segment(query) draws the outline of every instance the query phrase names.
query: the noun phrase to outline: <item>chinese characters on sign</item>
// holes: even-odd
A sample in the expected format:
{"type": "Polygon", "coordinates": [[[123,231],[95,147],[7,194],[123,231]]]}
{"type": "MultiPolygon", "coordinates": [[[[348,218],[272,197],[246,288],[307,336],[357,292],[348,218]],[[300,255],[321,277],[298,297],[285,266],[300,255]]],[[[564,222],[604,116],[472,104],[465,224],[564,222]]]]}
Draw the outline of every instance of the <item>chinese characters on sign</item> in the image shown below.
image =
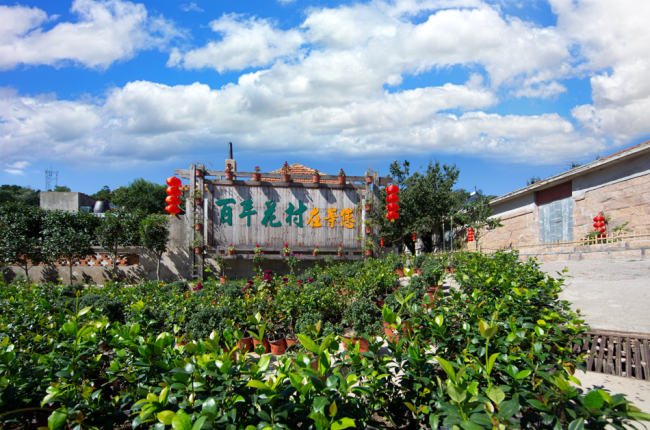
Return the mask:
{"type": "MultiPolygon", "coordinates": [[[[339,215],[336,208],[331,207],[326,209],[328,215],[323,220],[326,226],[332,229],[338,226],[350,229],[355,228],[354,210],[351,208],[343,208],[339,215]]],[[[287,215],[283,222],[289,226],[293,225],[303,229],[303,215],[308,209],[301,200],[296,208],[292,202],[288,203],[288,208],[284,211],[287,215]]],[[[214,201],[216,206],[220,208],[220,212],[219,223],[232,226],[232,214],[236,201],[232,198],[227,198],[214,201]]],[[[265,209],[260,223],[266,227],[278,227],[282,226],[282,221],[276,217],[276,202],[268,201],[265,204],[265,209]]],[[[242,207],[239,216],[240,219],[246,218],[246,226],[251,227],[251,217],[258,214],[253,208],[253,199],[243,200],[239,205],[242,207]]],[[[308,212],[309,216],[306,223],[310,228],[318,228],[324,226],[319,215],[320,208],[314,208],[308,212]]]]}

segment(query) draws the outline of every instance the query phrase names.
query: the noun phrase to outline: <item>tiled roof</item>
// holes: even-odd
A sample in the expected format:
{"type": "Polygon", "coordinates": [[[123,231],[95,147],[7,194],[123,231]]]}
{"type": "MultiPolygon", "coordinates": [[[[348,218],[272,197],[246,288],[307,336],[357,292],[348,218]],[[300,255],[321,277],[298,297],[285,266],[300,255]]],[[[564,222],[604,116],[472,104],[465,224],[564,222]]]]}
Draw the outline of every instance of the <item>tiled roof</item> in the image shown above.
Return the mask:
{"type": "MultiPolygon", "coordinates": [[[[313,169],[298,163],[295,163],[289,166],[289,174],[299,174],[312,175],[315,169],[313,169]]],[[[293,182],[304,183],[309,183],[313,181],[309,179],[293,179],[293,182]]],[[[266,178],[262,176],[262,181],[277,182],[281,180],[277,178],[266,178]]],[[[332,184],[339,182],[336,180],[321,180],[321,183],[325,183],[332,184]]],[[[285,172],[280,167],[280,169],[267,173],[281,174],[285,172]]],[[[326,173],[320,172],[322,174],[326,173]]]]}

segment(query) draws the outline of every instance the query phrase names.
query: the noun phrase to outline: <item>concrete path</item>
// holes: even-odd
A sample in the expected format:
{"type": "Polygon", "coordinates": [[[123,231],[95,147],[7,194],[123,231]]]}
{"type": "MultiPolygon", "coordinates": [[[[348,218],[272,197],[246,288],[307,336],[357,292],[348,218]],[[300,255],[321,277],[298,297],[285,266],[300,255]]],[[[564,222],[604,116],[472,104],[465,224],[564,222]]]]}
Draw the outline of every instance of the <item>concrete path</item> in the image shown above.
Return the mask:
{"type": "Polygon", "coordinates": [[[545,262],[540,267],[550,275],[557,277],[557,273],[567,267],[569,271],[566,278],[566,288],[560,295],[561,299],[572,302],[572,308],[581,310],[587,323],[594,331],[599,329],[650,334],[650,260],[632,260],[628,261],[614,260],[589,260],[587,261],[545,262]]]}

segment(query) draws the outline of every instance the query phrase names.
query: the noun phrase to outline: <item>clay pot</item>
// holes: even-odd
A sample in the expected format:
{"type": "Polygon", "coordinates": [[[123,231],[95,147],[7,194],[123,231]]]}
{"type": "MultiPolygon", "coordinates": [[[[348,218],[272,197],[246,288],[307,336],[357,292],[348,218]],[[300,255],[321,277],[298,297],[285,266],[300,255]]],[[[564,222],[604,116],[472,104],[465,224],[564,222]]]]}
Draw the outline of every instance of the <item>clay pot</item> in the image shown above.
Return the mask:
{"type": "Polygon", "coordinates": [[[195,225],[195,230],[198,231],[202,231],[203,229],[203,224],[198,223],[196,224],[195,225]]]}
{"type": "Polygon", "coordinates": [[[445,273],[452,273],[453,275],[454,271],[454,267],[448,267],[442,271],[445,273]]]}
{"type": "Polygon", "coordinates": [[[221,284],[225,284],[227,280],[225,276],[221,276],[220,279],[221,284]]]}
{"type": "Polygon", "coordinates": [[[261,181],[261,173],[253,173],[253,181],[259,181],[257,182],[261,181]]]}
{"type": "Polygon", "coordinates": [[[284,338],[274,341],[269,341],[270,347],[270,352],[275,355],[282,355],[285,353],[287,346],[286,342],[284,338]]]}
{"type": "Polygon", "coordinates": [[[338,176],[338,184],[345,184],[346,182],[346,176],[338,176]]]}
{"type": "Polygon", "coordinates": [[[242,339],[238,341],[238,348],[243,352],[247,352],[252,350],[253,340],[253,338],[249,336],[249,337],[242,338],[242,339]]]}
{"type": "Polygon", "coordinates": [[[195,254],[202,254],[203,250],[203,247],[196,247],[194,248],[195,254]]]}
{"type": "Polygon", "coordinates": [[[421,269],[419,268],[415,268],[414,270],[414,274],[420,275],[421,273],[421,269]]]}
{"type": "Polygon", "coordinates": [[[316,257],[318,257],[319,253],[317,252],[313,252],[313,256],[316,257]]]}
{"type": "Polygon", "coordinates": [[[336,254],[340,257],[343,257],[343,252],[339,252],[336,254]]]}
{"type": "Polygon", "coordinates": [[[383,324],[384,330],[385,335],[388,340],[392,340],[394,339],[398,341],[402,336],[409,332],[410,332],[411,326],[411,325],[407,323],[403,323],[401,329],[401,333],[397,334],[391,327],[388,323],[384,322],[383,324]]]}
{"type": "Polygon", "coordinates": [[[367,176],[366,179],[366,183],[372,183],[373,179],[371,176],[367,176]]]}
{"type": "Polygon", "coordinates": [[[313,183],[319,184],[321,179],[322,178],[318,175],[313,175],[313,183]]]}
{"type": "Polygon", "coordinates": [[[196,177],[203,177],[203,170],[199,169],[196,169],[195,172],[196,177]]]}
{"type": "Polygon", "coordinates": [[[405,276],[404,269],[395,269],[395,273],[399,275],[400,277],[404,277],[405,276]]]}
{"type": "Polygon", "coordinates": [[[290,338],[286,337],[285,339],[287,347],[288,348],[300,342],[298,340],[297,338],[290,338]]]}
{"type": "Polygon", "coordinates": [[[285,256],[289,256],[290,254],[290,252],[284,252],[283,250],[283,255],[285,256]]]}
{"type": "Polygon", "coordinates": [[[282,174],[283,183],[284,182],[290,182],[290,176],[292,175],[288,174],[282,174]]]}
{"type": "Polygon", "coordinates": [[[194,199],[195,205],[200,206],[204,205],[203,204],[203,198],[196,198],[194,199]]]}
{"type": "Polygon", "coordinates": [[[371,257],[373,254],[373,250],[368,249],[370,250],[365,250],[365,255],[371,257]]]}
{"type": "MultiPolygon", "coordinates": [[[[268,338],[269,337],[264,337],[262,341],[263,342],[261,342],[265,349],[265,353],[269,353],[270,351],[270,344],[268,338]]],[[[254,350],[260,343],[257,339],[253,338],[252,337],[253,340],[254,350]]]]}
{"type": "Polygon", "coordinates": [[[365,227],[365,230],[366,234],[371,234],[372,232],[372,227],[365,227]]]}
{"type": "Polygon", "coordinates": [[[366,204],[365,206],[365,210],[366,212],[370,212],[372,208],[372,205],[366,204]]]}
{"type": "Polygon", "coordinates": [[[228,255],[234,255],[234,251],[228,250],[228,255]]]}
{"type": "MultiPolygon", "coordinates": [[[[357,337],[353,338],[346,336],[341,336],[344,338],[349,342],[352,341],[352,343],[350,347],[354,348],[356,343],[360,344],[359,345],[359,352],[368,352],[369,341],[366,339],[361,337],[357,337]]],[[[348,346],[344,341],[344,347],[346,351],[349,351],[348,346]]]]}
{"type": "Polygon", "coordinates": [[[234,172],[230,172],[226,171],[225,174],[226,180],[233,180],[234,174],[234,172]]]}

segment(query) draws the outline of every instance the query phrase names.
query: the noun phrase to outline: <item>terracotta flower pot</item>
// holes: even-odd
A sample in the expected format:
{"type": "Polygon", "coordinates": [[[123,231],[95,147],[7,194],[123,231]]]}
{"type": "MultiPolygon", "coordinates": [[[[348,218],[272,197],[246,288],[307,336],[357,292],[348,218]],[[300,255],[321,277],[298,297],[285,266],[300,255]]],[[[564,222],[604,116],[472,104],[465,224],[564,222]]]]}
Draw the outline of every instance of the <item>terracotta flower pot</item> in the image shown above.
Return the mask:
{"type": "Polygon", "coordinates": [[[195,230],[198,231],[202,231],[203,229],[203,224],[197,223],[199,224],[195,224],[195,230]]]}
{"type": "Polygon", "coordinates": [[[228,255],[234,255],[234,251],[228,250],[228,255]]]}
{"type": "Polygon", "coordinates": [[[366,179],[366,183],[372,183],[373,179],[371,176],[367,176],[366,179]]]}
{"type": "Polygon", "coordinates": [[[336,254],[340,257],[343,257],[343,252],[339,252],[336,254]]]}
{"type": "Polygon", "coordinates": [[[221,276],[220,279],[221,284],[225,284],[227,281],[227,280],[225,276],[221,276]]]}
{"type": "Polygon", "coordinates": [[[313,256],[316,257],[320,254],[317,252],[313,252],[313,256]]]}
{"type": "Polygon", "coordinates": [[[269,341],[270,347],[270,352],[275,355],[282,355],[285,353],[287,346],[286,342],[284,338],[274,341],[269,341]]]}
{"type": "Polygon", "coordinates": [[[228,348],[226,346],[222,346],[222,351],[225,353],[230,353],[232,359],[236,361],[237,359],[237,354],[238,346],[233,347],[229,352],[228,348]]]}
{"type": "MultiPolygon", "coordinates": [[[[367,339],[360,337],[356,337],[352,338],[347,336],[341,336],[348,342],[352,341],[351,342],[350,347],[354,348],[357,343],[359,344],[359,352],[368,352],[369,350],[368,345],[369,347],[369,342],[367,339]]],[[[344,342],[344,347],[346,351],[349,351],[348,346],[348,344],[344,342]]]]}
{"type": "Polygon", "coordinates": [[[290,182],[290,179],[291,175],[289,174],[282,174],[283,183],[284,182],[290,182]]]}
{"type": "Polygon", "coordinates": [[[259,181],[257,182],[261,181],[261,173],[253,173],[253,181],[259,181]]]}
{"type": "Polygon", "coordinates": [[[246,352],[251,351],[253,343],[253,338],[249,336],[249,337],[242,338],[242,339],[238,341],[238,347],[242,352],[246,352]]]}
{"type": "Polygon", "coordinates": [[[338,176],[338,184],[345,184],[346,182],[346,176],[338,176]]]}
{"type": "Polygon", "coordinates": [[[196,177],[203,177],[203,170],[200,169],[196,169],[195,173],[196,177]]]}
{"type": "Polygon", "coordinates": [[[414,271],[415,274],[420,275],[421,273],[421,269],[419,268],[415,268],[414,271]]]}
{"type": "Polygon", "coordinates": [[[270,351],[270,344],[268,338],[269,337],[264,337],[262,341],[262,342],[259,342],[257,339],[253,338],[253,344],[255,349],[260,343],[264,346],[265,350],[265,353],[269,353],[270,351]]]}
{"type": "Polygon", "coordinates": [[[365,254],[366,256],[370,256],[370,258],[373,254],[373,250],[368,249],[370,250],[365,250],[365,254]]]}
{"type": "Polygon", "coordinates": [[[195,254],[201,254],[203,251],[203,247],[196,247],[194,248],[195,254]]]}
{"type": "Polygon", "coordinates": [[[234,174],[234,172],[230,172],[226,171],[225,174],[226,180],[233,180],[234,174]]]}
{"type": "Polygon", "coordinates": [[[322,178],[318,175],[313,175],[313,183],[319,184],[321,179],[322,178]]]}
{"type": "Polygon", "coordinates": [[[405,276],[404,269],[395,269],[395,273],[399,275],[400,277],[404,277],[405,276]]]}
{"type": "Polygon", "coordinates": [[[290,254],[290,252],[287,252],[283,251],[283,255],[285,256],[289,256],[290,254]]]}
{"type": "Polygon", "coordinates": [[[365,206],[365,210],[366,212],[370,212],[372,208],[372,205],[366,204],[365,206]]]}
{"type": "Polygon", "coordinates": [[[291,347],[291,346],[299,343],[298,339],[296,338],[292,338],[286,337],[285,339],[287,347],[287,348],[291,347]]]}
{"type": "Polygon", "coordinates": [[[366,234],[371,234],[372,232],[372,227],[365,227],[365,230],[366,234]]]}
{"type": "Polygon", "coordinates": [[[203,204],[203,198],[196,198],[194,199],[195,205],[200,206],[204,205],[203,204]]]}

